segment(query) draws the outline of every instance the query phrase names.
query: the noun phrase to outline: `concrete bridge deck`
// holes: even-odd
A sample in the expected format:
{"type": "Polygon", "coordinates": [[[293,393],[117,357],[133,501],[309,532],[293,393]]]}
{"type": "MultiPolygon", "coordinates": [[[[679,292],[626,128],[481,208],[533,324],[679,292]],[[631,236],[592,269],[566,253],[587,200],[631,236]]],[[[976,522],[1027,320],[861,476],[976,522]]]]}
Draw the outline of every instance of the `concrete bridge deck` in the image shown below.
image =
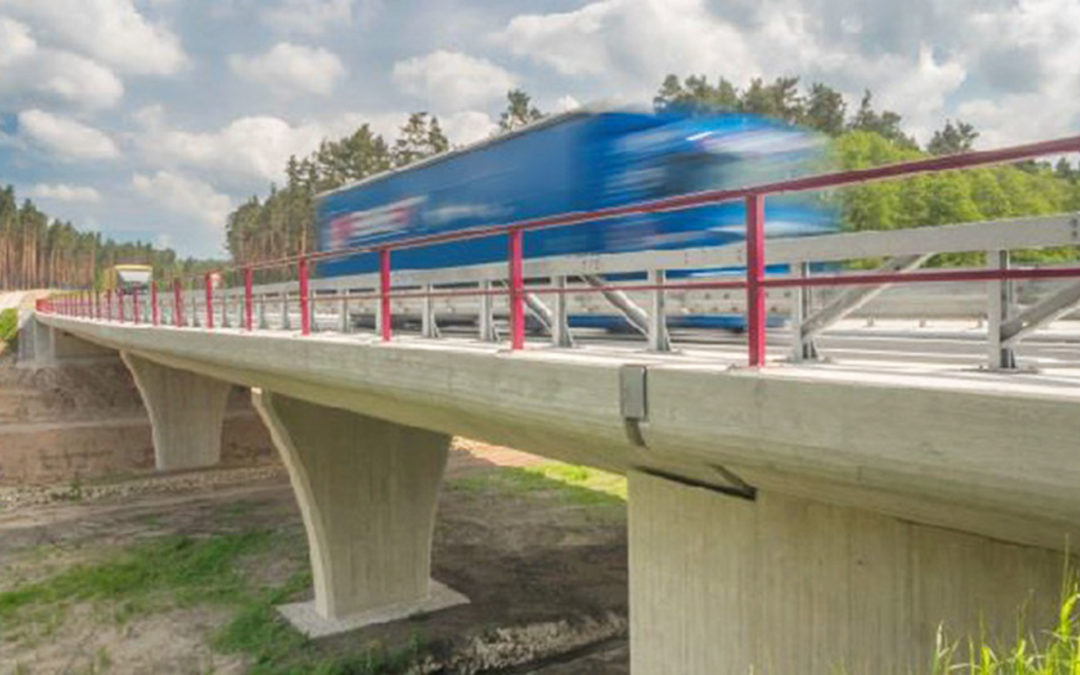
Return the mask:
{"type": "Polygon", "coordinates": [[[198,381],[249,385],[288,464],[308,524],[316,582],[315,614],[332,620],[430,608],[426,552],[446,437],[456,433],[630,476],[632,650],[634,672],[736,673],[754,665],[772,672],[828,672],[839,664],[861,673],[860,664],[887,663],[901,673],[924,660],[939,620],[965,630],[987,624],[1011,631],[1017,606],[1034,596],[1051,612],[1063,564],[1059,552],[1080,533],[1080,414],[1080,358],[1069,331],[1024,344],[1039,372],[998,373],[979,369],[986,346],[942,326],[925,343],[882,326],[829,338],[848,354],[842,363],[790,364],[778,360],[761,370],[744,368],[740,345],[688,345],[675,354],[647,352],[634,343],[599,341],[568,350],[538,344],[517,353],[470,338],[399,338],[387,344],[371,336],[322,332],[300,339],[290,331],[154,327],[39,314],[41,324],[124,354],[138,379],[160,383],[142,388],[149,408],[186,410],[159,416],[161,453],[206,452],[191,447],[192,439],[164,427],[213,426],[214,394],[198,393],[198,381]],[[791,644],[768,644],[778,625],[791,644]]]}

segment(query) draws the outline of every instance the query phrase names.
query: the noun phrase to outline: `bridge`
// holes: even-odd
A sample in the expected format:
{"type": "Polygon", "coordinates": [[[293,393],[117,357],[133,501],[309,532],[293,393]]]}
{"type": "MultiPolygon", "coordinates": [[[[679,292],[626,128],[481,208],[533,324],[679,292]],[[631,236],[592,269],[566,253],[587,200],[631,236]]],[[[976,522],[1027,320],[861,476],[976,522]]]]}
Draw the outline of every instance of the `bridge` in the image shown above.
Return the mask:
{"type": "Polygon", "coordinates": [[[1068,540],[1079,534],[1080,334],[1070,316],[1080,300],[1080,267],[1017,267],[1010,251],[1080,244],[1080,216],[1073,214],[909,230],[764,241],[762,202],[769,195],[1080,150],[1079,138],[732,190],[701,193],[598,212],[486,227],[451,237],[504,236],[509,256],[504,264],[395,271],[392,250],[447,241],[448,235],[423,237],[377,249],[334,251],[234,269],[222,284],[181,280],[143,296],[75,292],[39,302],[25,355],[43,361],[76,358],[99,349],[118,350],[134,376],[151,418],[159,468],[190,467],[215,463],[227,386],[246,385],[286,464],[308,530],[315,602],[282,610],[313,635],[465,603],[464,596],[430,578],[431,535],[449,437],[462,435],[626,474],[629,482],[631,657],[634,673],[909,672],[925,665],[940,622],[953,631],[1012,636],[1022,606],[1033,623],[1055,613],[1068,540]],[[747,201],[746,244],[721,248],[531,260],[522,256],[522,234],[530,228],[593,223],[624,214],[686,208],[735,198],[747,201]],[[311,280],[310,266],[331,256],[378,255],[378,274],[311,280]],[[721,338],[679,320],[699,312],[746,314],[746,338],[721,338]],[[911,316],[912,305],[945,304],[932,330],[867,325],[866,316],[911,316]],[[934,253],[985,251],[985,268],[924,268],[934,253]],[[619,337],[572,323],[588,315],[616,316],[628,330],[619,337]],[[818,264],[882,259],[881,268],[865,272],[818,264]],[[684,275],[685,271],[735,267],[745,270],[725,277],[684,275]],[[638,273],[638,281],[610,282],[623,273],[638,273]],[[776,263],[789,272],[765,274],[776,263]]]}

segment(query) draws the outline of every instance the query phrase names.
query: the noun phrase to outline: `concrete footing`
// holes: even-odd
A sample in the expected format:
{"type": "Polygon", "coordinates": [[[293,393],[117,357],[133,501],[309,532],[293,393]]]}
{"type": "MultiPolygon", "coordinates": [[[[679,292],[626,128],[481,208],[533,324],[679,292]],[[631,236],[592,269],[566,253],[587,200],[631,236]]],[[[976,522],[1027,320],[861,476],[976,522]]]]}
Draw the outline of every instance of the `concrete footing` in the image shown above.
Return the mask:
{"type": "Polygon", "coordinates": [[[156,469],[161,470],[189,469],[216,465],[220,460],[222,430],[230,384],[190,372],[173,369],[122,351],[121,356],[132,375],[151,420],[156,469]]]}
{"type": "Polygon", "coordinates": [[[1030,631],[1053,627],[1065,561],[1059,553],[908,522],[870,512],[762,491],[753,502],[634,471],[629,473],[631,662],[634,675],[669,673],[723,675],[753,673],[908,673],[928,670],[939,625],[954,639],[982,635],[1015,642],[1019,614],[1030,631]]]}
{"type": "Polygon", "coordinates": [[[464,602],[464,596],[434,593],[430,573],[430,556],[437,497],[448,455],[449,436],[388,422],[340,409],[331,408],[256,389],[252,401],[265,422],[289,472],[308,535],[315,594],[313,608],[303,612],[287,607],[282,612],[308,633],[327,631],[308,625],[312,614],[343,630],[464,602]]]}

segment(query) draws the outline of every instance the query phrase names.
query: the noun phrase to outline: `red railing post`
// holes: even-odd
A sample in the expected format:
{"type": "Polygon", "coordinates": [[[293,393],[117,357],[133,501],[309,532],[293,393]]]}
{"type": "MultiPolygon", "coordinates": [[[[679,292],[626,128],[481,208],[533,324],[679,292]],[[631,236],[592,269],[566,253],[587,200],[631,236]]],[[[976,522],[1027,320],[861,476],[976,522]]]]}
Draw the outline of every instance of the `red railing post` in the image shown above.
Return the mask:
{"type": "Polygon", "coordinates": [[[206,273],[204,279],[206,302],[206,329],[214,329],[213,304],[213,296],[212,277],[211,273],[206,273]]]}
{"type": "Polygon", "coordinates": [[[299,297],[301,320],[301,333],[304,337],[310,335],[311,323],[311,314],[309,304],[309,277],[308,262],[306,257],[300,257],[298,263],[299,293],[299,297]]]}
{"type": "Polygon", "coordinates": [[[118,315],[118,319],[122,324],[125,320],[124,303],[123,297],[124,297],[122,289],[118,288],[116,290],[117,297],[118,315]]]}
{"type": "Polygon", "coordinates": [[[181,281],[178,277],[173,280],[173,311],[174,325],[177,327],[183,327],[183,315],[182,294],[181,281]]]}
{"type": "Polygon", "coordinates": [[[131,296],[132,294],[133,322],[135,324],[140,324],[140,306],[138,290],[138,286],[133,286],[131,296]]]}
{"type": "Polygon", "coordinates": [[[391,268],[390,249],[379,249],[380,282],[380,305],[381,339],[385,342],[390,341],[392,337],[392,319],[390,290],[391,292],[391,268]]]}
{"type": "Polygon", "coordinates": [[[158,286],[156,281],[151,281],[151,301],[152,323],[153,326],[158,326],[160,318],[158,300],[158,286]]]}
{"type": "Polygon", "coordinates": [[[114,321],[113,302],[113,289],[106,289],[106,299],[107,321],[114,321]]]}
{"type": "Polygon", "coordinates": [[[509,231],[508,249],[509,267],[509,293],[511,346],[512,350],[519,350],[524,348],[524,333],[525,329],[524,300],[523,251],[523,230],[519,228],[514,228],[509,231]]]}
{"type": "Polygon", "coordinates": [[[753,194],[746,197],[746,255],[748,362],[751,367],[764,366],[766,354],[766,333],[765,290],[761,283],[764,277],[764,195],[753,194]]]}
{"type": "Polygon", "coordinates": [[[244,326],[248,332],[253,330],[253,323],[252,319],[253,313],[253,271],[251,267],[245,267],[243,271],[244,283],[244,326]]]}

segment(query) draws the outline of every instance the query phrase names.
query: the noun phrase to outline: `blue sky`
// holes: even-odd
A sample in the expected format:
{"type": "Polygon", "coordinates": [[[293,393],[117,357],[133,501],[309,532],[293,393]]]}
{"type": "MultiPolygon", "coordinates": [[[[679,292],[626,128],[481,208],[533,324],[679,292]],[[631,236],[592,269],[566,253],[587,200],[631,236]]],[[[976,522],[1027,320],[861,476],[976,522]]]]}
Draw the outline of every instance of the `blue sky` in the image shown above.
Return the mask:
{"type": "Polygon", "coordinates": [[[490,134],[508,87],[524,87],[546,112],[594,101],[647,103],[665,73],[722,75],[742,86],[755,76],[800,75],[838,87],[854,106],[863,88],[871,87],[879,104],[904,114],[906,125],[923,141],[949,117],[974,122],[984,147],[1080,132],[1080,0],[801,0],[549,0],[543,3],[499,0],[0,0],[0,183],[11,183],[50,213],[121,239],[139,238],[173,246],[183,255],[221,255],[225,215],[239,202],[279,179],[287,156],[308,154],[322,138],[342,136],[363,121],[390,136],[409,111],[426,110],[437,114],[454,143],[467,143],[490,134]]]}

